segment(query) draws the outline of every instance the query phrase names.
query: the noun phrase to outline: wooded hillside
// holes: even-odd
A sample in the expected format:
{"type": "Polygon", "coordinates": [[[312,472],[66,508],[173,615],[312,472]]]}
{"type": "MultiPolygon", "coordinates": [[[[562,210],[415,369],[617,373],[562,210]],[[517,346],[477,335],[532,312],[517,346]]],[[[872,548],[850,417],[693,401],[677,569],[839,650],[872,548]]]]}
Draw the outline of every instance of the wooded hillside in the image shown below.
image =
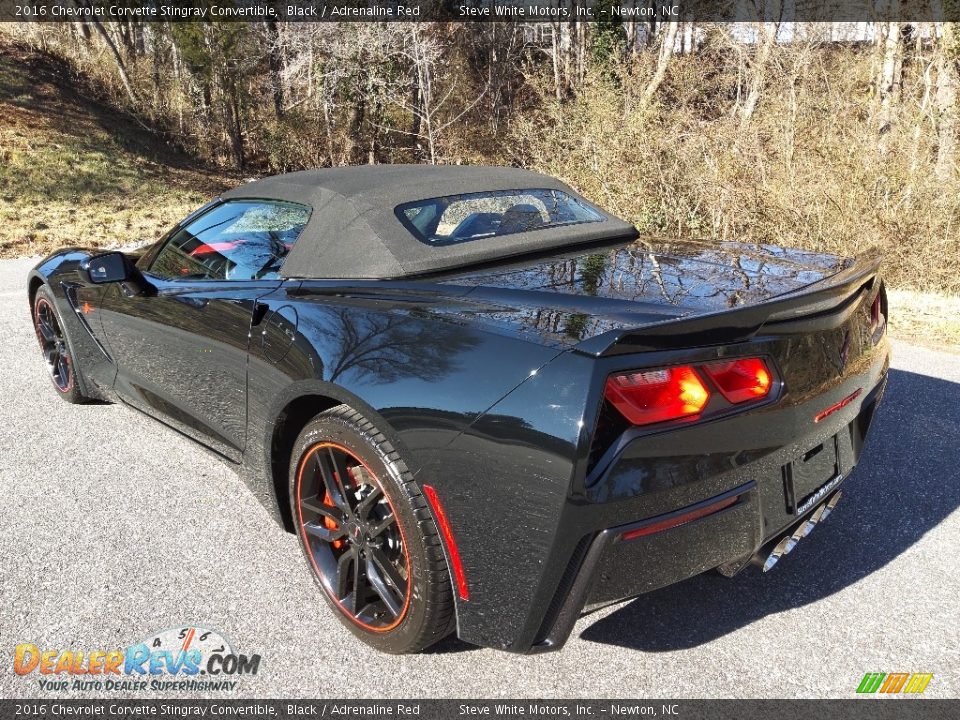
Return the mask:
{"type": "Polygon", "coordinates": [[[960,294],[960,174],[957,167],[959,31],[950,24],[881,23],[838,26],[810,24],[645,25],[614,22],[525,25],[507,24],[304,23],[152,24],[96,23],[6,28],[21,38],[60,56],[100,83],[106,97],[173,145],[247,176],[315,166],[385,162],[490,163],[519,165],[555,174],[650,234],[734,238],[855,254],[879,245],[888,253],[888,275],[898,287],[960,294]]]}

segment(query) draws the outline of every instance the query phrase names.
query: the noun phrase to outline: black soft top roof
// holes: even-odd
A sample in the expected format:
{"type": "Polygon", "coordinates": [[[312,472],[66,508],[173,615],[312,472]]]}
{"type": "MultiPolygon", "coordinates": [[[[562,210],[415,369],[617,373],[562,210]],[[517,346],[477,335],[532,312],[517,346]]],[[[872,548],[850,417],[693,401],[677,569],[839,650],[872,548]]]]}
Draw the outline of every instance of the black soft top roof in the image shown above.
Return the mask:
{"type": "Polygon", "coordinates": [[[417,240],[395,215],[395,207],[408,202],[474,192],[537,189],[560,190],[595,208],[565,184],[548,176],[516,168],[412,165],[370,165],[304,171],[264,178],[223,193],[223,199],[258,198],[300,203],[312,207],[310,220],[282,266],[281,276],[315,278],[394,278],[452,269],[536,251],[619,237],[631,239],[637,236],[637,229],[599,209],[604,221],[557,226],[442,246],[431,246],[417,240]]]}

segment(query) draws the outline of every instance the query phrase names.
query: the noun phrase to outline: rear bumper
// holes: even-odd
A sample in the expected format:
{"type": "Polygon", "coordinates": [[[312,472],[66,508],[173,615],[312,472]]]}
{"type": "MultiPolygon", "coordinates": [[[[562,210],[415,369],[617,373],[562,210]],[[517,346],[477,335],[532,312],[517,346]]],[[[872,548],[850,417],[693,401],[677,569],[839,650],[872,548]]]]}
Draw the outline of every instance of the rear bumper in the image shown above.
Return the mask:
{"type": "Polygon", "coordinates": [[[856,407],[836,419],[829,439],[837,448],[836,473],[815,487],[798,484],[795,498],[789,474],[790,461],[774,453],[775,472],[769,462],[747,464],[738,475],[744,482],[720,493],[637,522],[616,525],[585,536],[575,550],[529,652],[543,652],[561,648],[584,609],[604,605],[655,590],[723,565],[730,572],[738,571],[752,559],[761,565],[781,540],[798,533],[818,510],[835,496],[842,483],[855,466],[887,380],[886,374],[856,407]]]}

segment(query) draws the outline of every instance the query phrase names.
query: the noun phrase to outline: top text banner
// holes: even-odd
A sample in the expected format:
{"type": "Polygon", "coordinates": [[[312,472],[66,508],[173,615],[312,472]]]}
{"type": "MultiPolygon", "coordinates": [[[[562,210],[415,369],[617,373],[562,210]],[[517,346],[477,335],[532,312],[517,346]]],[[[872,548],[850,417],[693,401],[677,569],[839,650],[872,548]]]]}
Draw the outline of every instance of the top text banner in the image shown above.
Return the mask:
{"type": "Polygon", "coordinates": [[[398,2],[391,0],[0,0],[0,22],[93,22],[132,21],[149,22],[302,21],[325,22],[407,22],[430,21],[550,23],[569,22],[714,22],[797,21],[801,22],[960,21],[960,0],[413,0],[398,2]]]}

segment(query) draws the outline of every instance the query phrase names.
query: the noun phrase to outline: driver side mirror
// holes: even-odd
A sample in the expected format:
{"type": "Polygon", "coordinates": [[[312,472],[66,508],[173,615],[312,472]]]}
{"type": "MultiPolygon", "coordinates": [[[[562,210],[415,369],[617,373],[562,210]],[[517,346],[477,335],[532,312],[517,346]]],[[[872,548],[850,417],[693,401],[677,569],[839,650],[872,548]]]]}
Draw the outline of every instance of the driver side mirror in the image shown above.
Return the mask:
{"type": "Polygon", "coordinates": [[[90,282],[94,284],[104,284],[128,281],[131,276],[129,261],[122,253],[114,251],[92,256],[82,263],[81,268],[87,275],[90,282]]]}

